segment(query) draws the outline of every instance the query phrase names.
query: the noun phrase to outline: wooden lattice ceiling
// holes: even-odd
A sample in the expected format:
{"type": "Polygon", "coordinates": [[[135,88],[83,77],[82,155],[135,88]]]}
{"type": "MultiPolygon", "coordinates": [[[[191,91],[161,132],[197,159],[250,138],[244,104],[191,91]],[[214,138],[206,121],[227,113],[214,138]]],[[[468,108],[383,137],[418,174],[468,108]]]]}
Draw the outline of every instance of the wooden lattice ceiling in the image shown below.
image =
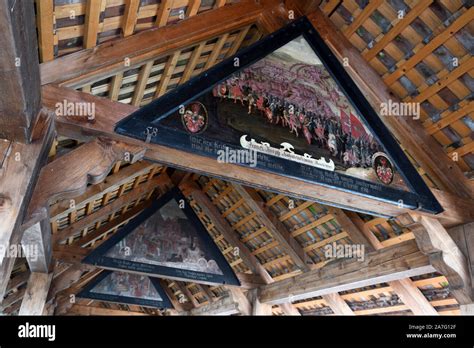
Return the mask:
{"type": "MultiPolygon", "coordinates": [[[[382,78],[386,85],[402,100],[421,102],[423,125],[451,157],[456,152],[460,158],[455,163],[469,178],[474,167],[473,145],[472,96],[473,89],[472,28],[473,9],[461,1],[380,1],[330,0],[321,2],[320,8],[344,34],[382,78]],[[453,66],[451,58],[458,58],[459,66],[453,66]],[[405,10],[405,17],[398,18],[399,10],[405,10]]],[[[253,270],[255,261],[268,276],[267,283],[291,278],[313,269],[325,268],[328,262],[322,251],[326,244],[334,242],[342,244],[353,243],[355,238],[372,238],[368,245],[375,249],[384,249],[416,238],[411,227],[406,221],[357,214],[263,190],[253,190],[251,198],[260,202],[290,238],[286,239],[268,227],[250,203],[247,191],[232,183],[201,175],[190,173],[186,177],[195,187],[185,189],[193,207],[230,264],[250,288],[262,285],[253,270]],[[222,230],[222,222],[236,235],[237,241],[222,230]],[[357,223],[357,233],[347,223],[346,216],[357,223]],[[232,253],[237,244],[241,254],[232,253]],[[196,189],[205,195],[193,195],[196,189]],[[209,207],[213,208],[213,216],[209,216],[209,207]],[[202,203],[208,199],[207,209],[202,203]]],[[[74,198],[75,206],[71,208],[68,200],[54,203],[51,207],[51,222],[56,259],[63,261],[56,265],[50,300],[56,296],[57,313],[91,314],[173,314],[137,307],[79,300],[73,305],[69,303],[69,296],[77,292],[99,271],[78,264],[79,259],[110,236],[148,205],[151,199],[171,185],[165,177],[180,176],[180,172],[144,161],[131,164],[117,162],[104,183],[89,186],[84,194],[74,198]]],[[[41,0],[36,3],[41,62],[45,62],[155,27],[178,25],[181,20],[238,1],[192,1],[117,0],[83,1],[41,0]]],[[[108,74],[63,84],[88,93],[135,106],[142,106],[257,40],[267,33],[255,24],[246,25],[179,49],[145,59],[108,74]]],[[[273,305],[273,314],[297,314],[319,315],[351,312],[358,315],[416,313],[417,307],[400,299],[417,288],[428,305],[440,314],[459,314],[459,304],[450,291],[447,277],[437,273],[429,273],[425,275],[405,278],[406,285],[384,283],[291,302],[288,306],[273,305]]],[[[163,284],[178,311],[189,311],[222,300],[230,292],[226,287],[163,280],[163,284]]],[[[1,308],[6,313],[13,314],[19,310],[29,276],[28,265],[24,259],[18,259],[1,308]]],[[[78,142],[60,136],[53,147],[50,160],[77,147],[78,142]]],[[[425,179],[432,187],[437,185],[425,174],[425,179]]],[[[54,310],[54,304],[50,301],[50,310],[54,310]]]]}

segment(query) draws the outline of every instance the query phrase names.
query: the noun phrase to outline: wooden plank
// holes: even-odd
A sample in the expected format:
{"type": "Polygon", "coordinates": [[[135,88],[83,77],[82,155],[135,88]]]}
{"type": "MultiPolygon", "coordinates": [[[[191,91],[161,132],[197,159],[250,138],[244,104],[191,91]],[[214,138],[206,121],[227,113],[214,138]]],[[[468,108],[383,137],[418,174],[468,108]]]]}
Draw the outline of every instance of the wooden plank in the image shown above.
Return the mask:
{"type": "Polygon", "coordinates": [[[368,3],[368,5],[356,16],[354,21],[344,30],[344,35],[349,38],[353,35],[358,28],[363,24],[382,3],[384,1],[380,0],[376,0],[368,3]]]}
{"type": "Polygon", "coordinates": [[[162,74],[160,77],[160,80],[156,90],[155,95],[154,97],[157,98],[163,95],[166,91],[172,75],[177,63],[181,53],[179,50],[175,52],[169,57],[162,74]]]}
{"type": "Polygon", "coordinates": [[[101,138],[85,144],[73,150],[51,162],[42,169],[38,178],[38,183],[33,194],[28,210],[27,216],[24,225],[27,228],[37,222],[49,217],[49,204],[56,200],[73,198],[85,192],[88,184],[96,184],[102,182],[109,173],[115,162],[122,160],[128,160],[132,163],[142,158],[144,153],[144,149],[140,147],[132,146],[105,138],[101,138]]]}
{"type": "MultiPolygon", "coordinates": [[[[415,315],[438,315],[438,313],[433,307],[411,279],[407,278],[399,281],[392,281],[388,283],[400,298],[415,315]]],[[[379,250],[392,245],[379,241],[378,239],[370,229],[368,223],[364,223],[360,217],[355,213],[351,212],[347,212],[346,214],[357,227],[367,238],[375,250],[379,250]]],[[[397,244],[403,241],[400,237],[397,244]]],[[[407,232],[401,236],[408,234],[407,232]]]]}
{"type": "Polygon", "coordinates": [[[308,257],[301,246],[291,235],[284,224],[270,211],[263,200],[256,191],[250,188],[245,188],[238,184],[233,184],[233,186],[240,196],[244,198],[246,203],[252,211],[256,213],[261,222],[268,230],[273,237],[285,251],[290,255],[294,263],[302,270],[309,270],[308,262],[308,257]]]}
{"type": "Polygon", "coordinates": [[[24,232],[22,239],[22,247],[25,252],[30,271],[40,273],[48,273],[51,269],[51,260],[52,256],[51,243],[51,227],[49,219],[44,219],[28,228],[24,232]]]}
{"type": "Polygon", "coordinates": [[[203,71],[208,69],[213,66],[216,62],[219,56],[221,51],[229,36],[229,33],[226,33],[219,37],[219,38],[215,44],[213,49],[210,55],[209,56],[207,61],[203,69],[203,71]]]}
{"type": "Polygon", "coordinates": [[[191,46],[208,39],[233,30],[255,23],[266,6],[252,1],[244,1],[237,6],[228,6],[190,18],[175,25],[162,27],[154,30],[144,31],[130,37],[101,44],[94,49],[84,50],[59,58],[51,62],[42,63],[41,68],[42,84],[67,82],[71,86],[80,86],[117,73],[124,70],[124,57],[129,57],[131,66],[138,66],[142,63],[155,57],[171,53],[178,49],[191,46]]]}
{"type": "Polygon", "coordinates": [[[415,220],[422,225],[418,228],[414,228],[413,231],[420,250],[430,257],[430,261],[437,271],[445,276],[448,280],[451,292],[460,304],[468,304],[473,302],[473,296],[471,280],[468,261],[447,231],[438,220],[429,217],[413,215],[415,220]]]}
{"type": "Polygon", "coordinates": [[[214,8],[218,8],[222,7],[226,4],[226,0],[216,0],[215,3],[214,8]]]}
{"type": "Polygon", "coordinates": [[[226,58],[233,56],[238,50],[249,31],[251,27],[252,26],[247,26],[238,33],[232,44],[232,45],[226,54],[226,58]]]}
{"type": "Polygon", "coordinates": [[[33,272],[30,276],[24,296],[20,308],[19,315],[42,315],[46,302],[47,296],[53,276],[53,273],[37,273],[33,272]]]}
{"type": "MultiPolygon", "coordinates": [[[[189,181],[189,180],[179,185],[183,192],[192,195],[193,199],[198,203],[200,207],[215,225],[217,230],[221,233],[232,246],[239,248],[239,255],[253,273],[259,276],[262,282],[269,284],[274,281],[266,269],[261,264],[255,256],[248,248],[238,237],[226,220],[222,216],[210,199],[196,184],[189,181]]],[[[289,315],[300,315],[298,311],[291,304],[287,303],[283,307],[284,312],[289,315]]]]}
{"type": "MultiPolygon", "coordinates": [[[[355,201],[353,194],[331,188],[241,166],[224,163],[219,163],[213,159],[154,144],[147,144],[146,158],[176,168],[223,179],[243,183],[249,186],[275,191],[289,196],[326,204],[334,205],[352,210],[369,212],[373,215],[392,216],[398,216],[411,210],[359,195],[355,201]]],[[[115,124],[122,119],[138,109],[135,107],[92,96],[81,92],[51,85],[43,87],[44,106],[53,109],[57,102],[61,102],[65,99],[74,102],[95,102],[97,116],[94,123],[86,122],[75,117],[57,117],[56,122],[60,134],[76,139],[86,141],[97,136],[106,136],[133,144],[143,144],[145,142],[118,135],[114,132],[115,124]]],[[[432,190],[445,211],[436,216],[447,225],[453,225],[474,220],[474,214],[471,200],[464,200],[457,196],[440,191],[432,190]]]]}
{"type": "Polygon", "coordinates": [[[0,138],[29,143],[31,138],[32,128],[36,123],[36,119],[40,110],[40,76],[38,62],[37,38],[35,24],[34,1],[18,1],[0,0],[0,109],[0,138]]]}
{"type": "Polygon", "coordinates": [[[354,313],[347,303],[344,300],[338,293],[331,293],[333,294],[328,294],[321,296],[324,300],[336,315],[354,315],[354,313]]]}
{"type": "Polygon", "coordinates": [[[112,80],[110,86],[109,93],[108,97],[113,101],[117,101],[119,96],[120,90],[122,84],[123,78],[123,73],[120,72],[112,77],[112,80]]]}
{"type": "Polygon", "coordinates": [[[284,302],[300,300],[377,284],[385,282],[433,272],[434,268],[430,263],[428,257],[419,251],[414,241],[409,241],[398,245],[370,253],[362,262],[355,260],[342,260],[333,262],[320,269],[314,270],[280,281],[262,287],[260,301],[264,303],[276,304],[284,302]]]}
{"type": "Polygon", "coordinates": [[[87,0],[86,6],[86,10],[84,28],[84,41],[83,45],[85,49],[95,47],[97,43],[97,38],[99,27],[99,22],[101,10],[101,1],[93,0],[87,0]]]}
{"type": "Polygon", "coordinates": [[[408,71],[434,51],[436,49],[447,41],[461,29],[470,22],[471,22],[474,15],[474,7],[472,7],[465,12],[448,27],[442,32],[435,35],[432,40],[421,48],[408,60],[398,66],[396,71],[386,76],[383,80],[387,85],[391,85],[395,82],[408,71]]]}
{"type": "Polygon", "coordinates": [[[66,314],[69,314],[85,316],[146,316],[149,315],[143,312],[129,311],[99,307],[74,304],[67,312],[66,314]]]}
{"type": "Polygon", "coordinates": [[[160,5],[159,6],[155,25],[159,27],[162,27],[166,25],[169,17],[170,13],[174,0],[162,0],[160,5]]]}
{"type": "Polygon", "coordinates": [[[196,15],[201,5],[201,0],[189,0],[186,16],[189,17],[196,15]]]}
{"type": "Polygon", "coordinates": [[[127,204],[140,198],[147,194],[149,191],[166,182],[163,177],[154,177],[154,178],[140,186],[116,199],[114,201],[91,214],[63,229],[53,236],[53,244],[56,244],[73,236],[78,232],[86,228],[95,223],[104,219],[111,214],[123,208],[127,204]]]}
{"type": "Polygon", "coordinates": [[[348,235],[352,242],[355,244],[363,245],[365,249],[365,252],[370,252],[375,250],[363,233],[361,231],[352,221],[342,209],[330,207],[327,210],[331,213],[342,228],[348,235]]]}
{"type": "Polygon", "coordinates": [[[403,19],[399,20],[391,29],[389,32],[383,35],[382,39],[377,42],[374,46],[367,51],[361,55],[368,61],[374,58],[378,52],[379,52],[390,42],[398,35],[414,20],[434,1],[432,0],[420,0],[409,12],[404,15],[403,19]]]}
{"type": "Polygon", "coordinates": [[[390,286],[408,308],[416,315],[438,315],[438,312],[434,308],[429,302],[423,294],[413,283],[409,278],[396,281],[389,282],[390,286]]]}
{"type": "Polygon", "coordinates": [[[12,271],[15,259],[14,257],[7,257],[6,251],[10,246],[15,245],[19,246],[23,232],[21,226],[33,189],[38,171],[45,160],[49,151],[53,137],[53,125],[48,115],[42,113],[34,130],[32,143],[29,145],[18,143],[14,143],[11,148],[11,151],[4,162],[4,169],[3,173],[0,177],[0,222],[0,245],[5,246],[1,248],[0,261],[0,298],[3,298],[4,293],[12,271]]]}
{"type": "Polygon", "coordinates": [[[132,105],[136,106],[140,106],[141,101],[142,101],[146,86],[147,85],[149,76],[154,63],[154,61],[149,61],[141,67],[137,82],[132,99],[132,105]]]}
{"type": "Polygon", "coordinates": [[[251,291],[250,290],[249,295],[252,306],[252,315],[257,316],[268,316],[272,315],[272,306],[268,304],[264,304],[259,301],[258,289],[255,289],[251,291]]]}
{"type": "Polygon", "coordinates": [[[130,36],[134,33],[136,21],[137,21],[139,7],[140,5],[140,0],[127,0],[126,5],[123,24],[122,29],[124,37],[130,36]]]}
{"type": "Polygon", "coordinates": [[[41,63],[42,62],[50,61],[54,59],[54,45],[55,47],[54,38],[54,0],[36,0],[37,19],[38,39],[39,51],[41,63]]]}

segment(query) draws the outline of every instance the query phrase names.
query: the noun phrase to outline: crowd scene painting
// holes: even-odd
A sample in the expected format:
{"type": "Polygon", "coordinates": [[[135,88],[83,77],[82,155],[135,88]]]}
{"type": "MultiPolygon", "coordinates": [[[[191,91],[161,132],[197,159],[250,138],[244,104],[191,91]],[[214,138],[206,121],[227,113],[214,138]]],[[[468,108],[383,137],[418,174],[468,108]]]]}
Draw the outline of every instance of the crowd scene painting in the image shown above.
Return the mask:
{"type": "MultiPolygon", "coordinates": [[[[323,153],[337,164],[336,170],[343,173],[386,184],[392,183],[392,179],[380,179],[374,166],[374,155],[383,154],[383,148],[371,134],[362,122],[356,111],[304,38],[299,37],[252,65],[235,74],[230,78],[214,87],[212,94],[222,102],[232,102],[236,107],[240,107],[242,116],[262,118],[266,123],[266,127],[286,129],[296,142],[303,138],[306,145],[305,152],[316,157],[323,153]]],[[[399,175],[395,175],[395,185],[405,186],[399,175]]],[[[387,157],[385,162],[387,166],[386,174],[391,172],[392,165],[387,157]]]]}
{"type": "Polygon", "coordinates": [[[108,251],[105,256],[111,258],[127,260],[141,263],[219,275],[224,275],[214,257],[211,250],[201,240],[196,229],[186,216],[175,199],[171,199],[149,218],[108,251]]]}
{"type": "Polygon", "coordinates": [[[141,275],[123,272],[114,271],[107,276],[91,289],[90,292],[106,295],[110,295],[137,299],[158,301],[162,301],[163,299],[158,292],[148,276],[141,275]]]}

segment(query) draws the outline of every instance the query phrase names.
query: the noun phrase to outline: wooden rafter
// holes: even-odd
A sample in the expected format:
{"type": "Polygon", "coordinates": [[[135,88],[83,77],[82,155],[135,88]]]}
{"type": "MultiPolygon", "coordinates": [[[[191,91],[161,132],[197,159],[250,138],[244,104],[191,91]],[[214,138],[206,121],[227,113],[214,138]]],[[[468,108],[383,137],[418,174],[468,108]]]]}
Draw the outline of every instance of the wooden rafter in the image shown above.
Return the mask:
{"type": "Polygon", "coordinates": [[[409,277],[434,272],[434,268],[426,255],[419,251],[414,241],[409,241],[368,254],[362,262],[355,260],[342,260],[331,263],[320,269],[307,272],[288,279],[276,282],[262,287],[260,301],[264,303],[276,304],[284,302],[293,301],[329,294],[409,277]]]}
{"type": "Polygon", "coordinates": [[[125,66],[124,58],[128,58],[127,62],[132,66],[138,66],[153,57],[172,53],[178,49],[194,45],[205,40],[254,23],[259,19],[261,14],[266,8],[261,4],[246,0],[235,6],[227,6],[195,16],[176,25],[159,28],[154,30],[144,31],[135,35],[117,41],[113,43],[104,43],[93,49],[87,49],[41,64],[42,84],[55,83],[66,83],[72,86],[99,78],[113,75],[123,70],[125,66]]]}
{"type": "MultiPolygon", "coordinates": [[[[306,183],[296,179],[284,178],[275,174],[266,173],[236,165],[219,163],[215,160],[154,144],[147,144],[146,158],[175,167],[226,179],[230,181],[244,182],[250,186],[269,188],[279,192],[309,200],[325,203],[330,203],[358,211],[363,210],[375,215],[390,216],[397,216],[411,211],[410,210],[372,199],[360,196],[355,202],[352,194],[315,184],[306,183]]],[[[144,142],[121,136],[114,132],[115,123],[137,110],[132,106],[97,98],[80,92],[49,85],[43,87],[43,98],[45,107],[50,108],[65,99],[74,102],[94,102],[96,109],[96,117],[93,123],[73,117],[58,117],[56,121],[59,133],[76,139],[87,141],[101,135],[109,137],[113,139],[143,146],[144,142]]],[[[437,215],[446,225],[454,225],[474,220],[474,213],[471,208],[473,200],[461,198],[438,190],[432,190],[434,194],[446,211],[437,215]]]]}

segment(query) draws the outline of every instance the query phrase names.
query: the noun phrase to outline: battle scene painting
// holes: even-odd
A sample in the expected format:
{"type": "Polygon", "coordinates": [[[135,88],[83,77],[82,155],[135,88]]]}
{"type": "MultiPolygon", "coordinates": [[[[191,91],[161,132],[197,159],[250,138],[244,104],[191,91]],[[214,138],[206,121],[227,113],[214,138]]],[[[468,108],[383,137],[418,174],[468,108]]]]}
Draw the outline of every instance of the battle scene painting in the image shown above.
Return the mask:
{"type": "MultiPolygon", "coordinates": [[[[395,168],[381,146],[364,124],[357,112],[304,38],[300,36],[252,65],[234,74],[228,79],[214,86],[212,91],[199,99],[201,102],[185,108],[188,122],[186,127],[189,133],[196,133],[193,129],[204,129],[203,120],[209,118],[204,133],[208,137],[234,143],[240,143],[242,147],[277,156],[367,180],[407,189],[400,175],[391,170],[395,168]],[[373,159],[383,155],[386,160],[378,162],[378,171],[373,159]],[[384,171],[384,177],[379,176],[384,171]]],[[[163,122],[169,126],[179,126],[175,118],[169,118],[163,122]]]]}
{"type": "Polygon", "coordinates": [[[88,257],[94,264],[112,268],[177,278],[216,283],[222,283],[226,281],[230,272],[230,281],[236,282],[235,276],[220,252],[202,225],[193,212],[184,199],[176,199],[171,192],[142,214],[131,227],[125,227],[120,239],[116,238],[113,243],[111,242],[97,259],[93,256],[88,257]]]}
{"type": "Polygon", "coordinates": [[[243,49],[136,111],[116,124],[115,131],[120,134],[191,153],[216,159],[218,163],[234,164],[332,188],[408,208],[438,213],[442,211],[441,206],[382,120],[383,114],[374,109],[348,73],[344,61],[340,62],[306,17],[302,17],[283,28],[252,45],[243,49]]]}
{"type": "Polygon", "coordinates": [[[118,303],[139,304],[137,305],[162,308],[172,308],[171,304],[159,283],[158,279],[154,279],[147,276],[130,273],[114,271],[105,271],[77,296],[79,297],[118,303]]]}

